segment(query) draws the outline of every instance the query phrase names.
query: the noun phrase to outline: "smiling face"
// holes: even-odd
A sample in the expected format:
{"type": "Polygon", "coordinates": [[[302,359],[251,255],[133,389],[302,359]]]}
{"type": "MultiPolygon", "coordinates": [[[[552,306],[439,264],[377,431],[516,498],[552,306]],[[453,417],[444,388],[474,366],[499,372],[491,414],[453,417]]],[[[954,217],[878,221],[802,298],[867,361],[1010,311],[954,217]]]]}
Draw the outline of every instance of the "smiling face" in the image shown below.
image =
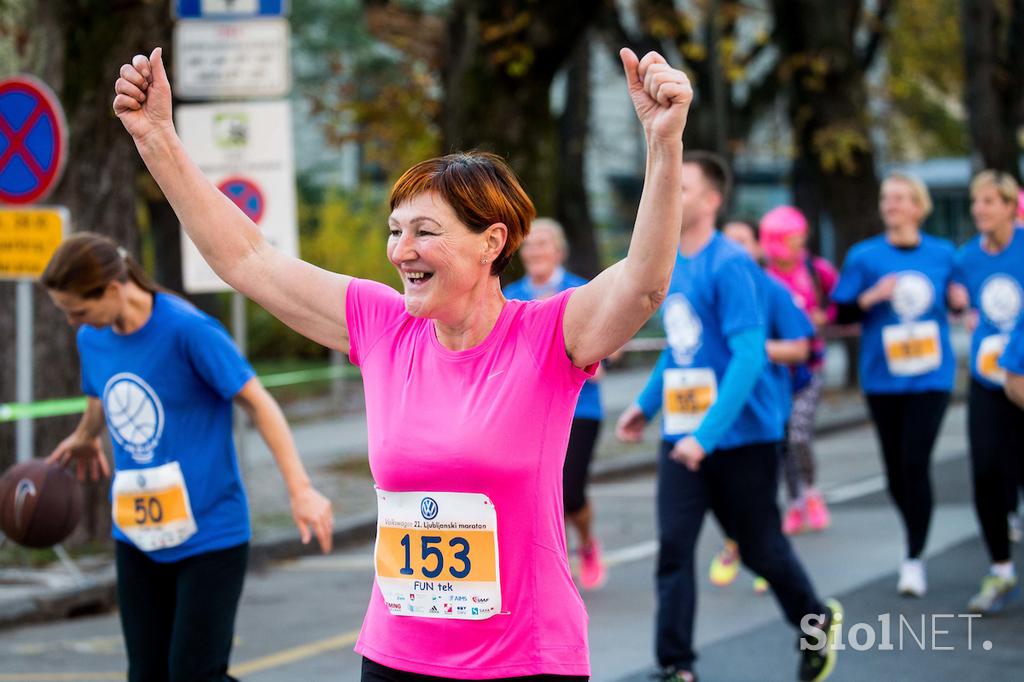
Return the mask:
{"type": "Polygon", "coordinates": [[[986,183],[974,188],[972,192],[971,213],[978,232],[984,235],[989,235],[998,231],[1012,229],[1017,207],[1013,202],[1006,201],[995,185],[986,183]]]}
{"type": "Polygon", "coordinates": [[[505,242],[506,227],[499,223],[490,226],[482,233],[475,233],[459,220],[451,206],[434,193],[427,191],[395,207],[389,219],[388,258],[402,277],[407,312],[412,316],[438,318],[451,306],[467,300],[474,292],[483,290],[491,277],[489,264],[499,254],[505,242]]]}
{"type": "Polygon", "coordinates": [[[123,285],[115,281],[109,284],[104,291],[103,295],[97,298],[84,298],[70,292],[48,289],[47,293],[56,307],[63,312],[69,324],[76,327],[85,324],[97,328],[101,328],[113,325],[120,315],[124,305],[123,285]]]}
{"type": "Polygon", "coordinates": [[[544,282],[551,278],[556,269],[563,263],[565,255],[553,230],[535,225],[524,241],[520,251],[520,256],[527,274],[534,282],[544,282]]]}
{"type": "Polygon", "coordinates": [[[883,221],[888,228],[895,229],[909,227],[918,228],[925,216],[925,209],[916,200],[913,189],[908,183],[899,179],[891,178],[884,182],[881,188],[879,209],[883,221]]]}

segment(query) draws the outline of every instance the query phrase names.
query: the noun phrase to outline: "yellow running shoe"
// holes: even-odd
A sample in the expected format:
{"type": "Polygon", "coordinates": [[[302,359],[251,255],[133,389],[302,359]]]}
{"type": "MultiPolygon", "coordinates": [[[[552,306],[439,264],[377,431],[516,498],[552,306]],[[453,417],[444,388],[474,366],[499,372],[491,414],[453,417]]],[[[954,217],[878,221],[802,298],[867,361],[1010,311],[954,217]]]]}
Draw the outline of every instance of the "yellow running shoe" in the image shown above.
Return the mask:
{"type": "Polygon", "coordinates": [[[843,620],[843,608],[836,599],[825,599],[827,611],[825,623],[813,625],[811,631],[805,633],[798,641],[798,646],[801,656],[800,665],[798,669],[798,681],[803,682],[821,682],[830,676],[835,667],[837,652],[836,641],[841,632],[843,620]]]}
{"type": "Polygon", "coordinates": [[[727,538],[722,548],[712,561],[710,566],[709,575],[711,583],[717,586],[727,586],[735,580],[738,574],[740,562],[740,558],[737,543],[727,538]]]}

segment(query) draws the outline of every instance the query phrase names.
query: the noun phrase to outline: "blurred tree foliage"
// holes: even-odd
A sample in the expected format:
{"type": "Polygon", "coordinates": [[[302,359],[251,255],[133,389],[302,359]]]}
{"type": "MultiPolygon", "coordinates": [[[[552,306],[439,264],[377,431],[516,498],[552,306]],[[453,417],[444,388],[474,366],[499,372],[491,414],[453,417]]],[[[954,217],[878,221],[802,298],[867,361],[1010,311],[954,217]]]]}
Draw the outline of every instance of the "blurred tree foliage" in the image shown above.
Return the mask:
{"type": "MultiPolygon", "coordinates": [[[[321,129],[327,144],[340,146],[348,142],[359,142],[361,180],[388,181],[415,163],[440,152],[439,114],[441,107],[441,92],[436,71],[436,46],[442,19],[429,11],[416,13],[419,23],[405,29],[415,38],[404,50],[390,46],[373,35],[371,24],[380,23],[376,15],[367,12],[360,0],[305,0],[293,3],[292,23],[296,96],[309,103],[311,117],[321,129]]],[[[429,9],[432,3],[416,3],[429,9]]]]}
{"type": "Polygon", "coordinates": [[[777,103],[780,85],[775,67],[778,61],[777,52],[772,42],[772,13],[766,2],[743,0],[707,0],[680,2],[673,0],[637,0],[629,10],[619,5],[604,18],[609,45],[615,52],[623,43],[641,54],[654,49],[670,56],[671,61],[682,64],[694,86],[695,97],[683,138],[688,148],[714,151],[728,160],[743,150],[753,125],[764,112],[777,103]]]}
{"type": "Polygon", "coordinates": [[[881,99],[889,104],[879,122],[887,131],[888,155],[895,160],[917,160],[934,156],[960,156],[968,153],[968,139],[965,134],[964,89],[964,70],[962,61],[956,58],[963,50],[958,0],[902,0],[894,5],[885,56],[887,67],[881,99]]]}

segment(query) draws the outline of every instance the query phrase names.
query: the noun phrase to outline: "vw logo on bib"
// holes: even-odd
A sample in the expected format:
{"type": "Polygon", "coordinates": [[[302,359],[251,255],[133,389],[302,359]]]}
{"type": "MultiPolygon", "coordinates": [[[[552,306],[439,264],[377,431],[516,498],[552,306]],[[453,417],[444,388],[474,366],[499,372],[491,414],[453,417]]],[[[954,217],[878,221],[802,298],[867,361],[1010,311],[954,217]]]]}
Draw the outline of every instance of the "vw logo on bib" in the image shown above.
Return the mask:
{"type": "Polygon", "coordinates": [[[432,497],[424,497],[420,504],[420,510],[422,517],[426,520],[433,520],[437,515],[439,510],[437,502],[432,497]]]}
{"type": "Polygon", "coordinates": [[[109,378],[103,393],[103,405],[110,432],[115,441],[131,454],[133,460],[141,464],[147,464],[153,460],[153,453],[160,440],[164,424],[164,414],[162,404],[156,392],[140,377],[131,373],[121,373],[109,378]]]}

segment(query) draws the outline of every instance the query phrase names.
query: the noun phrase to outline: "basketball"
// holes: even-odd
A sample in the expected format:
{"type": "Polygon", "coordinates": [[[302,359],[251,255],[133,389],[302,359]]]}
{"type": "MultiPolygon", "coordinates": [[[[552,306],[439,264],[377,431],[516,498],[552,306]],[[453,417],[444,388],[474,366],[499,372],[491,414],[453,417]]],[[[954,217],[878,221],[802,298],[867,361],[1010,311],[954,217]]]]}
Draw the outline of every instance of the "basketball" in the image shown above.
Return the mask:
{"type": "Polygon", "coordinates": [[[49,464],[40,459],[13,465],[0,479],[0,528],[9,539],[23,546],[31,548],[46,548],[62,541],[76,528],[82,514],[83,500],[79,485],[71,474],[58,464],[49,464]]]}

